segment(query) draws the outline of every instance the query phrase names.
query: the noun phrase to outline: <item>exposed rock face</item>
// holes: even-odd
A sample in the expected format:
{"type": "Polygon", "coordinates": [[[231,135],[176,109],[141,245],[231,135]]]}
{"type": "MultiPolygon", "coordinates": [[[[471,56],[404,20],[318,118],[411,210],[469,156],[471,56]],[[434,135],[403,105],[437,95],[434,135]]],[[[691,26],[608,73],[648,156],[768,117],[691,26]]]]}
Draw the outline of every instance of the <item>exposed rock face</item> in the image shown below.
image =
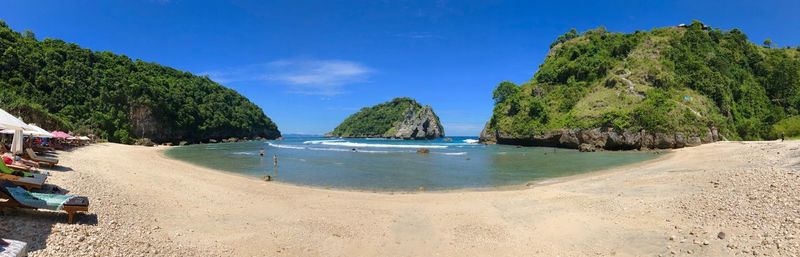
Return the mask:
{"type": "Polygon", "coordinates": [[[430,106],[426,106],[415,112],[412,108],[405,112],[404,120],[396,128],[396,132],[392,137],[406,139],[429,139],[438,138],[444,136],[444,132],[443,128],[435,114],[433,112],[430,106]]]}
{"type": "Polygon", "coordinates": [[[647,149],[664,149],[681,148],[719,141],[721,139],[716,128],[712,127],[703,133],[689,134],[679,132],[671,133],[665,133],[642,131],[619,131],[605,128],[583,129],[564,129],[531,137],[519,137],[508,135],[496,130],[491,129],[487,124],[480,136],[481,143],[491,144],[495,143],[513,145],[558,147],[576,149],[586,152],[598,150],[624,150],[647,149]]]}
{"type": "Polygon", "coordinates": [[[489,123],[487,122],[480,134],[480,142],[487,144],[493,144],[497,143],[497,131],[495,130],[489,130],[489,123]]]}
{"type": "Polygon", "coordinates": [[[130,130],[133,136],[147,139],[155,143],[164,143],[168,142],[178,145],[182,140],[190,143],[205,142],[239,142],[240,138],[257,137],[264,136],[269,139],[274,139],[280,137],[280,132],[276,129],[272,129],[267,126],[259,128],[255,127],[250,130],[239,128],[224,128],[214,129],[201,133],[180,128],[167,129],[170,125],[165,121],[157,116],[151,107],[144,105],[135,105],[130,108],[128,118],[132,126],[130,130]]]}

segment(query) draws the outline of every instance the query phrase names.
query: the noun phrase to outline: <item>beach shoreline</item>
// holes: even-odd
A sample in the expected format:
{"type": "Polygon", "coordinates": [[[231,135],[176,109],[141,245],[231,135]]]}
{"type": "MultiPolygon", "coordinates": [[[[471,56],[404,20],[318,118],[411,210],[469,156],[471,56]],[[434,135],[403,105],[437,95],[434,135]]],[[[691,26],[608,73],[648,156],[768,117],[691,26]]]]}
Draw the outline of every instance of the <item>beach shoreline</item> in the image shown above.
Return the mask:
{"type": "Polygon", "coordinates": [[[514,190],[431,191],[404,193],[388,193],[317,188],[281,183],[265,182],[252,177],[214,170],[163,156],[166,147],[151,148],[104,143],[58,154],[64,171],[53,171],[49,182],[91,199],[90,214],[78,216],[76,224],[66,224],[64,214],[23,210],[5,210],[0,218],[0,233],[3,237],[27,241],[31,244],[32,256],[180,256],[193,255],[216,256],[504,256],[671,255],[729,256],[739,254],[797,254],[799,250],[796,231],[800,231],[800,212],[794,206],[800,203],[800,174],[794,171],[800,162],[799,141],[773,142],[722,142],[677,150],[653,160],[578,175],[514,190]]]}

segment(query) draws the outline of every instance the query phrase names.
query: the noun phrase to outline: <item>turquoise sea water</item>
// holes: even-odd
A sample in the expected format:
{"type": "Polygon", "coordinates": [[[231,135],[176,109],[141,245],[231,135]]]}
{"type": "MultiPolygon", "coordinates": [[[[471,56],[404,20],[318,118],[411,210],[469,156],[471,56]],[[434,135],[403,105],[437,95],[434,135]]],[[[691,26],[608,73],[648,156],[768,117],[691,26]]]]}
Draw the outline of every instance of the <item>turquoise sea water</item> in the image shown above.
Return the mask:
{"type": "Polygon", "coordinates": [[[649,152],[607,152],[583,153],[573,150],[538,147],[519,148],[512,146],[475,144],[477,137],[453,137],[451,142],[446,142],[441,139],[426,141],[412,141],[377,139],[331,139],[320,137],[287,137],[283,140],[191,145],[170,148],[165,154],[172,158],[220,170],[258,177],[273,175],[277,181],[300,185],[346,189],[385,191],[413,191],[422,187],[426,190],[441,190],[519,185],[532,181],[571,175],[653,159],[658,156],[649,152]],[[416,150],[422,147],[430,149],[430,154],[417,154],[416,150]],[[278,157],[279,167],[274,170],[272,157],[278,157]],[[259,156],[259,150],[263,147],[266,153],[264,157],[259,156]]]}

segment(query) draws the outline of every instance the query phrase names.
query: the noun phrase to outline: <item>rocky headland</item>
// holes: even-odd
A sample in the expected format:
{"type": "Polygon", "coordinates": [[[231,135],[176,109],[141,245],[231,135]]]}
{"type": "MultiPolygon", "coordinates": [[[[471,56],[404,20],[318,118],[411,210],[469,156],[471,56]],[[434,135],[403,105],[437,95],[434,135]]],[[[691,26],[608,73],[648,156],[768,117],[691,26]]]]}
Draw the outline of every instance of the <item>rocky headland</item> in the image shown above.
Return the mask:
{"type": "Polygon", "coordinates": [[[481,134],[481,140],[485,143],[573,148],[584,151],[650,149],[674,149],[725,140],[765,140],[796,136],[791,127],[798,123],[797,114],[800,102],[792,100],[800,90],[800,80],[786,79],[780,74],[790,74],[795,79],[800,62],[793,48],[773,48],[752,43],[739,29],[726,30],[716,29],[696,21],[688,25],[660,28],[632,33],[616,33],[600,28],[582,32],[571,30],[552,43],[545,59],[531,79],[518,85],[507,81],[501,82],[493,92],[494,107],[492,115],[481,134]]]}
{"type": "Polygon", "coordinates": [[[418,140],[439,138],[444,136],[444,129],[437,116],[430,105],[422,106],[414,100],[410,98],[396,98],[391,101],[363,109],[347,118],[330,133],[325,136],[332,137],[363,138],[392,138],[418,140]]]}

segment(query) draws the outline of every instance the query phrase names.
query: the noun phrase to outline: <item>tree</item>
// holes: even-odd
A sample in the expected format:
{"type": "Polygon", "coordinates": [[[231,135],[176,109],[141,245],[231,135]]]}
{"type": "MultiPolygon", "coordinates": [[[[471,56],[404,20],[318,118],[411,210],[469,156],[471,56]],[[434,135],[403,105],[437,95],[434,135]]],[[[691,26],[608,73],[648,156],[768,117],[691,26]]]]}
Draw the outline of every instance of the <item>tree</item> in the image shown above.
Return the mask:
{"type": "Polygon", "coordinates": [[[515,84],[511,82],[507,81],[502,81],[496,88],[493,92],[493,99],[496,104],[503,103],[507,99],[516,95],[519,91],[519,87],[515,84]]]}
{"type": "Polygon", "coordinates": [[[576,29],[574,28],[571,29],[566,33],[558,37],[558,39],[550,45],[550,48],[552,48],[556,45],[570,40],[575,38],[579,36],[579,35],[576,29]]]}
{"type": "Polygon", "coordinates": [[[763,41],[763,46],[769,48],[771,48],[773,43],[772,43],[771,39],[768,38],[763,41]]]}
{"type": "Polygon", "coordinates": [[[24,37],[27,38],[31,39],[35,39],[35,35],[32,31],[28,30],[25,30],[23,34],[24,37]]]}

